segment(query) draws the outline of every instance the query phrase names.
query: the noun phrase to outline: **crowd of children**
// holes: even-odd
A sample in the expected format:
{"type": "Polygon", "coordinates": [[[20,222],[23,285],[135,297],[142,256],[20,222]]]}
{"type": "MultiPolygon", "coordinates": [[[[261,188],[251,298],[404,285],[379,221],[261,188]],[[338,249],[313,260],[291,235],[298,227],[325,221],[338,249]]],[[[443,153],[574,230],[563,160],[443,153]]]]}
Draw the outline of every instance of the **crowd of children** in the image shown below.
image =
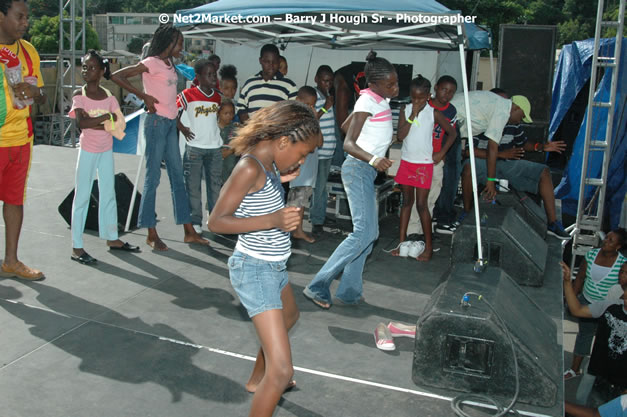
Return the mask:
{"type": "MultiPolygon", "coordinates": [[[[174,61],[182,51],[182,33],[170,25],[161,25],[154,35],[144,59],[136,65],[120,69],[110,79],[144,101],[148,114],[144,125],[146,141],[146,175],[138,225],[148,228],[147,242],[154,250],[168,250],[156,231],[155,200],[163,160],[170,180],[176,224],[184,224],[184,242],[209,245],[202,235],[203,216],[202,187],[205,180],[207,225],[213,233],[239,235],[233,254],[228,262],[232,286],[255,325],[261,346],[247,389],[254,394],[251,415],[271,415],[283,391],[294,385],[288,332],[299,316],[285,266],[291,252],[291,237],[313,243],[323,230],[328,197],[326,184],[339,139],[343,136],[343,151],[347,154],[342,165],[342,180],[351,212],[353,230],[337,248],[302,293],[323,310],[331,307],[330,283],[338,276],[342,276],[334,298],[348,305],[363,302],[362,271],[379,233],[374,181],[378,174],[387,171],[394,162],[386,156],[394,135],[393,116],[389,101],[400,93],[395,65],[369,52],[354,107],[339,129],[334,95],[335,73],[328,65],[320,65],[314,77],[315,86],[298,87],[287,76],[287,62],[274,44],[261,47],[259,62],[262,70],[242,83],[238,100],[237,69],[232,65],[221,65],[218,55],[195,61],[193,85],[177,94],[174,61]],[[304,212],[309,207],[312,235],[303,229],[304,212]],[[142,75],[143,92],[133,86],[127,79],[142,75]],[[185,142],[185,152],[181,161],[179,141],[185,142]]],[[[431,215],[443,184],[444,161],[457,140],[455,108],[450,102],[458,86],[451,76],[442,76],[436,83],[433,97],[429,80],[419,75],[410,82],[410,103],[401,107],[396,138],[402,143],[401,160],[395,179],[402,192],[399,245],[391,255],[411,256],[420,261],[429,261],[433,254],[431,215]],[[424,237],[424,242],[407,242],[412,226],[424,237]],[[414,201],[417,215],[410,222],[414,201]]],[[[75,93],[71,115],[82,129],[72,224],[73,248],[71,259],[86,264],[97,262],[83,248],[82,236],[89,193],[96,171],[100,182],[100,234],[110,248],[134,252],[140,249],[118,239],[113,180],[112,136],[119,137],[123,119],[116,99],[99,84],[101,77],[109,77],[107,62],[92,50],[83,59],[84,87],[75,93]]]]}

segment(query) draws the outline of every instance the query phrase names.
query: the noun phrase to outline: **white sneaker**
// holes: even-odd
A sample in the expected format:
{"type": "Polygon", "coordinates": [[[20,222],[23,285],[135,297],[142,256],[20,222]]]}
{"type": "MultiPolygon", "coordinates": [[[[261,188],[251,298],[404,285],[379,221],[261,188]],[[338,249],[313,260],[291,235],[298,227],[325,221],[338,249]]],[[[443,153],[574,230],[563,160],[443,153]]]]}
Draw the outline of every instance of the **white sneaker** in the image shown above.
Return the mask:
{"type": "Polygon", "coordinates": [[[416,258],[421,255],[424,251],[425,247],[425,243],[422,241],[411,241],[410,243],[410,247],[408,252],[408,256],[414,258],[416,258]]]}
{"type": "Polygon", "coordinates": [[[202,234],[202,227],[199,225],[193,225],[193,227],[196,232],[196,233],[201,234],[202,234]]]}
{"type": "Polygon", "coordinates": [[[407,257],[412,246],[412,241],[405,241],[401,243],[399,249],[399,256],[402,257],[407,257]]]}

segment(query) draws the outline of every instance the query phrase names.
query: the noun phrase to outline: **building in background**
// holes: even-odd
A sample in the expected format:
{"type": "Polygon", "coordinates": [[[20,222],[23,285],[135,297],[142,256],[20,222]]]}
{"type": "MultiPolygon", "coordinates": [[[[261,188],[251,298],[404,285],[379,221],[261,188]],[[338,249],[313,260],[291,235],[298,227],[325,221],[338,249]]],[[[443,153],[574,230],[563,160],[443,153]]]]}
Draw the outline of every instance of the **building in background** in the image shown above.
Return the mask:
{"type": "MultiPolygon", "coordinates": [[[[107,14],[92,15],[92,25],[96,31],[102,48],[108,51],[129,51],[129,44],[139,44],[139,50],[141,50],[141,45],[149,40],[159,25],[159,13],[107,13],[107,14]]],[[[208,55],[212,53],[214,49],[214,45],[213,41],[204,37],[185,37],[185,51],[198,55],[208,55]]]]}

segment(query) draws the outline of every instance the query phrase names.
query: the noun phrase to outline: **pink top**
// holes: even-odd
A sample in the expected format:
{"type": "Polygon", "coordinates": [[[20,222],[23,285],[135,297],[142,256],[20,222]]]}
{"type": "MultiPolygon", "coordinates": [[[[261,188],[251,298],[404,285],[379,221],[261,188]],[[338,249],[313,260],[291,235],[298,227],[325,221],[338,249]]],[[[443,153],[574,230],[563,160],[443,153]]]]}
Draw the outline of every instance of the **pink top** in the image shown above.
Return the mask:
{"type": "MultiPolygon", "coordinates": [[[[82,95],[77,95],[73,97],[73,104],[68,115],[72,118],[76,118],[75,109],[82,109],[88,113],[90,117],[97,117],[110,112],[114,112],[119,109],[119,104],[114,96],[109,96],[105,99],[101,100],[94,100],[82,95]]],[[[112,149],[112,134],[104,130],[88,129],[82,129],[80,137],[81,148],[86,151],[94,153],[98,153],[105,152],[112,149]]]]}
{"type": "Polygon", "coordinates": [[[156,114],[169,119],[175,119],[177,116],[177,82],[178,78],[174,67],[167,64],[161,59],[157,57],[148,57],[140,62],[149,70],[141,74],[145,93],[154,97],[160,102],[156,104],[156,114]]]}

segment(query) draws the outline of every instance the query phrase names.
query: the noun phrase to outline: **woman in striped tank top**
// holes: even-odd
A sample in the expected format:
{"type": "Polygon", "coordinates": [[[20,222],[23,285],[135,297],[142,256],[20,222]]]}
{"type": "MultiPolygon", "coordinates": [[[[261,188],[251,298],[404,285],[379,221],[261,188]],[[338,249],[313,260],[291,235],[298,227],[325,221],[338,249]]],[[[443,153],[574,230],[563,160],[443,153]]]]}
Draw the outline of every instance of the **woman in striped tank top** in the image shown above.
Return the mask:
{"type": "MultiPolygon", "coordinates": [[[[627,232],[623,229],[617,229],[607,234],[600,248],[590,250],[586,255],[579,268],[573,287],[582,305],[588,305],[596,301],[606,300],[609,288],[618,283],[618,272],[626,259],[619,251],[627,241],[627,232]]],[[[589,355],[598,320],[594,319],[579,318],[579,331],[576,338],[571,367],[564,374],[564,378],[568,379],[581,374],[580,367],[584,356],[589,355]]]]}
{"type": "Polygon", "coordinates": [[[282,183],[297,177],[307,155],[322,144],[322,136],[317,118],[308,106],[294,101],[282,101],[254,113],[230,144],[235,153],[243,155],[222,189],[208,222],[210,230],[215,233],[238,234],[238,240],[233,254],[228,261],[231,282],[233,287],[252,320],[262,344],[251,376],[246,386],[247,390],[254,393],[250,416],[271,416],[283,392],[295,384],[292,380],[293,370],[288,332],[298,319],[299,314],[287,276],[286,263],[291,253],[290,233],[300,224],[300,207],[285,207],[282,183]]]}

